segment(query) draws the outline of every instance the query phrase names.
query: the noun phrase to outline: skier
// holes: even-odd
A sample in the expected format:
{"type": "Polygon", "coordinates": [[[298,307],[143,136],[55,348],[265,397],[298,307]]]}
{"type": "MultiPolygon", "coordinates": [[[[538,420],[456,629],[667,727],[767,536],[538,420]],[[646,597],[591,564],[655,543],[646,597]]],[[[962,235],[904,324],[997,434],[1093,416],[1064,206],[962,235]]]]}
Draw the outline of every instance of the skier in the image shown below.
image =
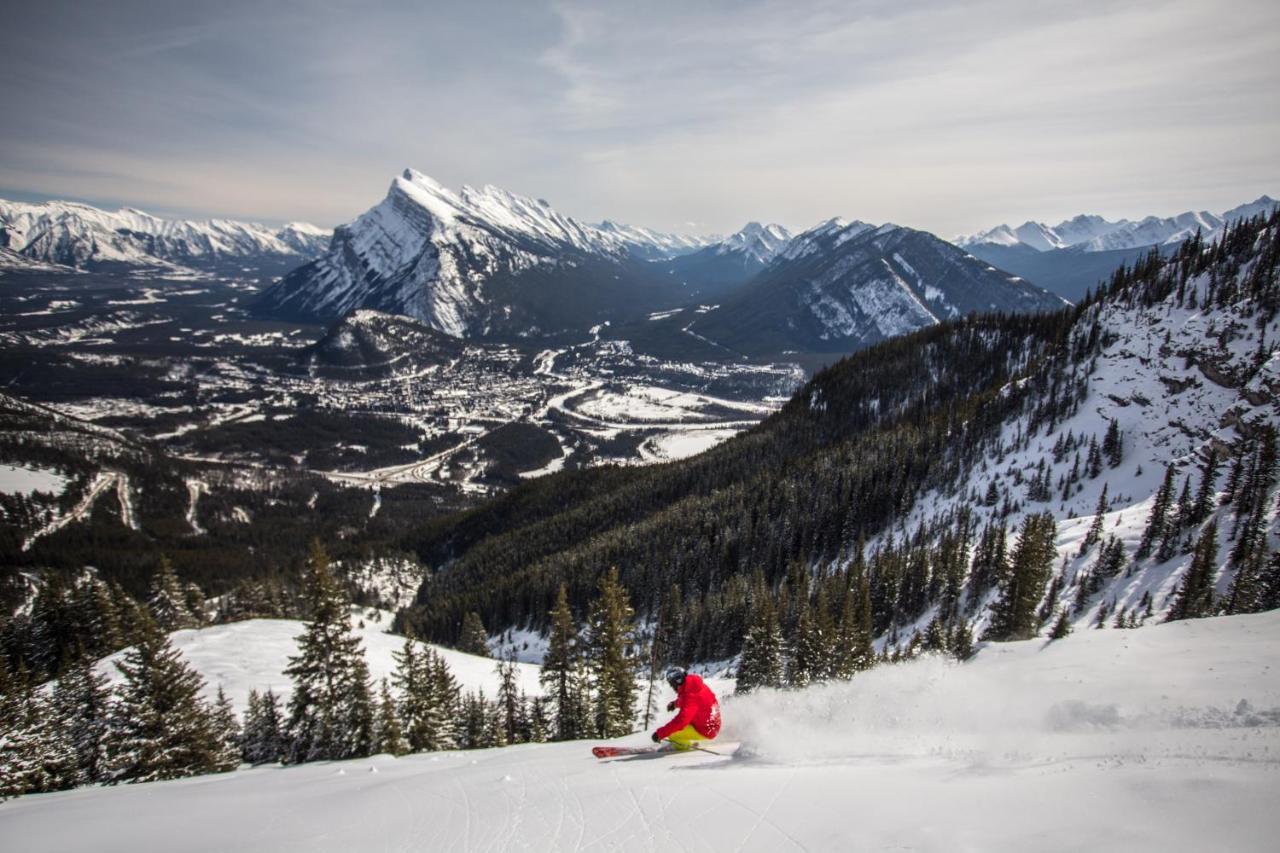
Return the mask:
{"type": "Polygon", "coordinates": [[[666,740],[677,750],[683,751],[696,748],[699,741],[715,739],[720,729],[721,723],[720,710],[716,696],[699,675],[687,673],[684,669],[673,667],[666,671],[666,680],[677,693],[677,698],[668,704],[667,711],[679,710],[673,719],[653,733],[652,740],[656,743],[666,740]]]}

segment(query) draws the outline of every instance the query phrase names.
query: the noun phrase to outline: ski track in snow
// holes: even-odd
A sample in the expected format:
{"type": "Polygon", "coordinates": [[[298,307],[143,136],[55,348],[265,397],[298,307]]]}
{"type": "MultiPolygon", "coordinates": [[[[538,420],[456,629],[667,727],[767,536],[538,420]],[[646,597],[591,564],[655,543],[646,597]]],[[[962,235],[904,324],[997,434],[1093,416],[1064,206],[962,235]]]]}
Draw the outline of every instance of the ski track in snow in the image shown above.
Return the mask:
{"type": "Polygon", "coordinates": [[[134,514],[128,477],[124,473],[113,471],[104,471],[97,474],[80,502],[69,512],[56,518],[40,529],[34,532],[23,542],[22,550],[27,552],[38,539],[51,534],[74,522],[84,519],[94,507],[99,497],[112,487],[116,489],[121,520],[128,527],[135,530],[139,529],[134,514]]]}
{"type": "MultiPolygon", "coordinates": [[[[1175,623],[1137,630],[1078,631],[1065,640],[984,645],[968,664],[933,657],[872,670],[847,683],[726,698],[721,750],[744,744],[732,758],[694,752],[595,760],[586,741],[252,769],[188,780],[34,795],[0,804],[0,836],[24,850],[130,853],[143,849],[329,853],[333,851],[787,851],[866,850],[1077,851],[1085,847],[1132,851],[1272,850],[1280,821],[1274,802],[1280,781],[1280,612],[1175,623]]],[[[641,733],[617,743],[648,743],[641,733]]],[[[493,662],[475,658],[480,672],[493,662]]]]}

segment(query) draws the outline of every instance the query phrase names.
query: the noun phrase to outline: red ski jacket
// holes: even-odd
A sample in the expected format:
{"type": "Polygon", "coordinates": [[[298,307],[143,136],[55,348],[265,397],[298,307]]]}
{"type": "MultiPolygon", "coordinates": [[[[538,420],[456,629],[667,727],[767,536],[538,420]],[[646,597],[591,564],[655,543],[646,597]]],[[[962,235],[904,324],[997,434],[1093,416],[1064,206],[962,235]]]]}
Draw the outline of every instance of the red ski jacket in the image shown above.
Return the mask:
{"type": "Polygon", "coordinates": [[[690,725],[700,734],[707,739],[714,739],[720,730],[721,723],[720,710],[716,696],[700,676],[691,673],[687,674],[675,700],[679,711],[672,720],[657,730],[656,734],[659,739],[664,739],[690,725]]]}

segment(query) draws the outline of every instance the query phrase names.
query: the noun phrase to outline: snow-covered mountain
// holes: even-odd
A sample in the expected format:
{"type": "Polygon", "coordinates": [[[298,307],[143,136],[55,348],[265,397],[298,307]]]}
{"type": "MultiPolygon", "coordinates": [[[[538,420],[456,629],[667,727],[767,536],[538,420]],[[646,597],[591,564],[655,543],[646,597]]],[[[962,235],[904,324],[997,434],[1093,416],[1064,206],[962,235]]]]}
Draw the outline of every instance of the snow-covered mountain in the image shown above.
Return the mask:
{"type": "Polygon", "coordinates": [[[1060,308],[1062,300],[1011,275],[1002,272],[926,232],[890,224],[878,227],[862,222],[830,219],[784,244],[766,269],[719,307],[696,318],[687,330],[738,352],[751,353],[789,351],[845,352],[974,311],[1032,312],[1060,308]]]}
{"type": "Polygon", "coordinates": [[[331,233],[313,225],[297,222],[278,227],[223,219],[200,221],[163,219],[129,207],[111,213],[83,203],[60,201],[29,203],[0,200],[0,248],[34,261],[82,268],[104,263],[119,263],[144,266],[191,265],[252,256],[295,256],[301,258],[316,256],[327,245],[331,233]]]}
{"type": "Polygon", "coordinates": [[[1189,211],[1170,217],[1149,216],[1139,220],[1121,219],[1113,222],[1096,215],[1080,215],[1052,226],[1040,222],[1028,221],[1015,228],[1003,224],[977,234],[958,237],[955,242],[961,246],[970,248],[987,245],[1002,246],[1026,246],[1041,252],[1072,248],[1088,252],[1101,252],[1179,243],[1200,231],[1204,237],[1213,237],[1228,223],[1244,217],[1270,213],[1280,203],[1266,195],[1218,215],[1205,211],[1189,211]]]}
{"type": "Polygon", "coordinates": [[[770,262],[794,236],[785,227],[777,224],[763,225],[754,221],[749,223],[742,229],[713,247],[717,255],[738,255],[742,257],[745,264],[755,264],[762,268],[770,262]]]}
{"type": "Polygon", "coordinates": [[[763,270],[787,245],[793,236],[785,227],[775,224],[763,225],[757,222],[750,222],[735,234],[698,250],[666,261],[659,265],[671,278],[687,289],[690,297],[710,301],[720,299],[763,270]]]}
{"type": "Polygon", "coordinates": [[[660,260],[682,256],[716,243],[719,238],[714,236],[695,236],[661,232],[608,220],[604,220],[596,226],[602,233],[618,238],[635,257],[645,260],[660,260]]]}
{"type": "Polygon", "coordinates": [[[676,288],[657,278],[634,254],[634,234],[620,225],[605,230],[562,215],[544,201],[531,199],[491,186],[452,191],[418,171],[407,169],[393,180],[384,200],[352,222],[337,229],[329,252],[297,270],[264,294],[257,308],[267,314],[331,320],[361,307],[414,317],[445,333],[459,337],[549,334],[614,318],[619,312],[653,310],[670,304],[676,288]]]}

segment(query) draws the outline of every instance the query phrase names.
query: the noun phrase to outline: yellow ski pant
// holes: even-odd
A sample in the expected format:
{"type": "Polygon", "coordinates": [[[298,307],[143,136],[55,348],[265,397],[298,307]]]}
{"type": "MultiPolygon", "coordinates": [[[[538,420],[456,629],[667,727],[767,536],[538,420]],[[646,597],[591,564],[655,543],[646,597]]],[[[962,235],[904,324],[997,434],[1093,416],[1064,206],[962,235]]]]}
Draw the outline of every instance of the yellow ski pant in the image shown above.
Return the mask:
{"type": "Polygon", "coordinates": [[[676,750],[683,751],[693,749],[695,744],[706,740],[707,739],[691,725],[689,725],[680,730],[669,735],[667,739],[676,750]]]}

